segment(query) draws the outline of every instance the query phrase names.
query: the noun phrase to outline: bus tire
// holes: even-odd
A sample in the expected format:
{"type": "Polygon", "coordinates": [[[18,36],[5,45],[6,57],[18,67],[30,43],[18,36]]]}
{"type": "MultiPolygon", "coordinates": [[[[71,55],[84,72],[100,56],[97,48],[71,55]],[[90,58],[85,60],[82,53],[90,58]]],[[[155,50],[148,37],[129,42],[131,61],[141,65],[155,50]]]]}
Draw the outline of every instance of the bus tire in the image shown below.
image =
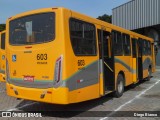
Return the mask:
{"type": "Polygon", "coordinates": [[[124,91],[124,78],[122,74],[119,74],[117,78],[116,89],[115,93],[114,94],[115,97],[118,98],[122,96],[124,91]]]}
{"type": "Polygon", "coordinates": [[[150,66],[148,69],[148,74],[147,81],[151,81],[150,80],[152,76],[152,70],[150,66]]]}

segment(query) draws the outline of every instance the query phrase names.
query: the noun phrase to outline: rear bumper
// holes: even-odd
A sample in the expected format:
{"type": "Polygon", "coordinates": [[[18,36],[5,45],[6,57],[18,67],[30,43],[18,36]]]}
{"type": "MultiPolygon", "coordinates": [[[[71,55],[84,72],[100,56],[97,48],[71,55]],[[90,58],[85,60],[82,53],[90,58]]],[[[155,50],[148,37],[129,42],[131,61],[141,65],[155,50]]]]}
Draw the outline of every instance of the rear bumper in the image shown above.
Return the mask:
{"type": "Polygon", "coordinates": [[[56,88],[58,89],[52,88],[45,89],[29,88],[21,87],[12,85],[8,83],[6,84],[7,92],[8,95],[13,97],[25,99],[35,101],[48,103],[59,104],[69,104],[68,99],[68,88],[56,88]]]}

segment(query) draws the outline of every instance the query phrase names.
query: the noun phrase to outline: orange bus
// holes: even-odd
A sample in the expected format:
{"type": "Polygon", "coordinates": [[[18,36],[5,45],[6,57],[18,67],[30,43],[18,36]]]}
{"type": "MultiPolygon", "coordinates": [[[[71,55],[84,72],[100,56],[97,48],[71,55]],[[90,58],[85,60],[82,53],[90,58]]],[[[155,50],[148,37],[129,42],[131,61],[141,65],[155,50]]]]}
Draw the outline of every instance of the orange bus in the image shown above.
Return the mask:
{"type": "Polygon", "coordinates": [[[5,31],[2,31],[0,34],[0,81],[5,82],[5,68],[6,70],[5,65],[6,67],[5,58],[6,60],[5,55],[5,31]]]}
{"type": "Polygon", "coordinates": [[[154,43],[153,39],[144,36],[130,31],[96,19],[87,16],[65,8],[47,8],[27,12],[13,16],[7,20],[6,42],[6,52],[7,60],[6,58],[7,94],[10,96],[36,101],[58,104],[66,104],[75,103],[98,98],[114,91],[116,97],[121,97],[124,91],[124,87],[138,82],[144,79],[150,79],[151,73],[155,71],[154,43]]]}

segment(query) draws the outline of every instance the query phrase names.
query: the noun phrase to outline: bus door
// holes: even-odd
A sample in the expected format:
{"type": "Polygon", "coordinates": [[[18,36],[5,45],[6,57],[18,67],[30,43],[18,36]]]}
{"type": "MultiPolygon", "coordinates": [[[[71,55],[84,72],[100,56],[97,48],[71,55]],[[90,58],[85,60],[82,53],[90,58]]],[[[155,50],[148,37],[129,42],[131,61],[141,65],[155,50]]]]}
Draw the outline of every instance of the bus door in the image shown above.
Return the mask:
{"type": "Polygon", "coordinates": [[[99,33],[98,37],[99,35],[99,41],[100,45],[99,43],[100,60],[102,60],[103,81],[104,89],[105,92],[109,91],[113,91],[115,88],[115,81],[114,66],[114,57],[112,43],[113,45],[111,38],[111,33],[107,31],[103,30],[99,30],[98,34],[99,33]]]}
{"type": "Polygon", "coordinates": [[[152,72],[155,72],[156,60],[156,54],[158,54],[158,47],[153,44],[155,43],[151,43],[151,49],[152,63],[152,72]]]}
{"type": "Polygon", "coordinates": [[[138,42],[138,79],[141,80],[143,79],[143,48],[142,39],[139,39],[138,42]]]}
{"type": "Polygon", "coordinates": [[[137,49],[138,47],[137,42],[138,40],[134,38],[132,38],[132,59],[133,65],[132,63],[133,67],[133,72],[132,70],[133,74],[132,72],[133,76],[133,81],[134,83],[138,82],[138,55],[137,57],[138,53],[137,55],[138,50],[137,49]]]}

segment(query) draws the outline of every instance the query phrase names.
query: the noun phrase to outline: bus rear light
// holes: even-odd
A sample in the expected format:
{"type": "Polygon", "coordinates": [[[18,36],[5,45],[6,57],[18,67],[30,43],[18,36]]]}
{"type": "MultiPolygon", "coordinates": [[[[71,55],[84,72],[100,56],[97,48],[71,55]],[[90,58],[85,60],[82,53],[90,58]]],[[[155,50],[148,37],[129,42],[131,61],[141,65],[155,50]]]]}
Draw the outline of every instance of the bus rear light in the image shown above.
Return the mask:
{"type": "Polygon", "coordinates": [[[32,46],[27,46],[24,48],[28,48],[26,49],[32,48],[32,46]]]}
{"type": "Polygon", "coordinates": [[[52,94],[52,91],[47,91],[47,94],[52,94]]]}
{"type": "Polygon", "coordinates": [[[60,86],[60,82],[62,77],[62,58],[64,57],[60,56],[56,61],[55,69],[54,78],[54,87],[59,87],[60,86]]]}

